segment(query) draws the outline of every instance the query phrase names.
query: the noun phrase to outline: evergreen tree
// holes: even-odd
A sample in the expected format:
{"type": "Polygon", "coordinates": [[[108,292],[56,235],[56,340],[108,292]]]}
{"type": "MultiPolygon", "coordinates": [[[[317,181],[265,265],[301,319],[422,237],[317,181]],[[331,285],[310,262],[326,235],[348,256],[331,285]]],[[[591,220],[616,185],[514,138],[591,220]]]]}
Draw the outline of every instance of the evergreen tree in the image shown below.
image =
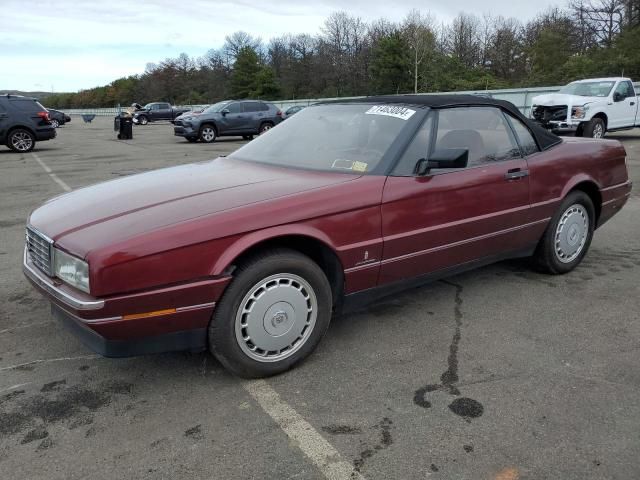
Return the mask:
{"type": "Polygon", "coordinates": [[[255,89],[256,78],[261,69],[259,59],[255,50],[250,46],[244,46],[238,52],[231,77],[231,94],[233,98],[240,99],[250,97],[255,89]]]}

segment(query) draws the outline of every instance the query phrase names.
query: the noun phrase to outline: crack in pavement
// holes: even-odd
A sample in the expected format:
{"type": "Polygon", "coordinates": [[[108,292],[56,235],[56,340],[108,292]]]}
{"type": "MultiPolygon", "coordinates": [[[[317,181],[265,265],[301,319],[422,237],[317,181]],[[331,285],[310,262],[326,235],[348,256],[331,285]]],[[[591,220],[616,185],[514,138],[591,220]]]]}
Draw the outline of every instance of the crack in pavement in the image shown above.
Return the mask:
{"type": "MultiPolygon", "coordinates": [[[[458,358],[459,345],[461,338],[461,329],[464,315],[462,309],[463,301],[462,294],[464,289],[462,285],[445,280],[440,280],[440,282],[455,288],[454,309],[455,330],[449,348],[449,354],[447,360],[448,366],[446,371],[442,373],[439,384],[429,384],[416,390],[414,396],[413,400],[416,405],[425,408],[430,408],[432,405],[431,401],[426,399],[426,394],[437,391],[442,391],[454,396],[460,396],[461,393],[457,385],[459,379],[458,372],[459,363],[458,358]]],[[[449,409],[455,414],[464,418],[468,421],[472,418],[476,418],[482,415],[484,411],[484,407],[478,402],[470,398],[462,397],[456,399],[449,405],[449,409]]]]}

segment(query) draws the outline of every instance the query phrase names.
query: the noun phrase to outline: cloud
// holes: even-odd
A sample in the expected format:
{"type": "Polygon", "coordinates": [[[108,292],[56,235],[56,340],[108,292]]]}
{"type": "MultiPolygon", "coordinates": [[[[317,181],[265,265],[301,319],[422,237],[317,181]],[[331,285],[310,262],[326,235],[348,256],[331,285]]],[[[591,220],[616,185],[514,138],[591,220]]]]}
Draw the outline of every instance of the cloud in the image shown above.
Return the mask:
{"type": "MultiPolygon", "coordinates": [[[[287,33],[318,33],[326,17],[333,11],[342,10],[369,21],[382,17],[398,22],[413,8],[431,12],[439,21],[448,21],[461,11],[481,15],[490,6],[475,0],[448,2],[417,0],[349,0],[318,0],[314,2],[302,2],[298,0],[281,0],[271,3],[255,0],[191,0],[187,3],[166,0],[90,2],[80,2],[76,0],[30,0],[28,15],[24,13],[24,0],[3,0],[0,33],[0,88],[25,88],[38,82],[48,85],[53,84],[58,91],[70,91],[105,84],[120,76],[142,73],[147,62],[158,62],[185,52],[192,56],[202,55],[208,50],[222,46],[225,36],[238,30],[243,30],[264,40],[287,33]]],[[[517,2],[510,0],[493,0],[490,5],[491,15],[514,16],[524,21],[557,1],[517,2]]]]}

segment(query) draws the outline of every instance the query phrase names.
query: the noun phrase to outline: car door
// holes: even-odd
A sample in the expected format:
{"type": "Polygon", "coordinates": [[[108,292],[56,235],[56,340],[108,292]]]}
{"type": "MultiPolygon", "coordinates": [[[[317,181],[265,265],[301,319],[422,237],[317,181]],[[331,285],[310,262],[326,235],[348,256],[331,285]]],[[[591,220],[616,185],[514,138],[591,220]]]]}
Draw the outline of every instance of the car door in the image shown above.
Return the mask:
{"type": "Polygon", "coordinates": [[[149,108],[148,116],[150,121],[158,120],[159,118],[158,111],[159,113],[159,104],[151,104],[149,108]]]}
{"type": "Polygon", "coordinates": [[[246,121],[243,125],[243,130],[249,132],[253,133],[258,132],[259,126],[265,117],[265,115],[268,111],[268,108],[265,109],[266,105],[260,102],[247,101],[249,102],[243,102],[243,110],[246,117],[246,121]]]}
{"type": "Polygon", "coordinates": [[[5,107],[0,103],[0,142],[5,142],[7,132],[9,127],[9,122],[8,113],[5,107]]]}
{"type": "Polygon", "coordinates": [[[245,120],[245,115],[242,110],[242,106],[241,102],[234,102],[229,104],[225,107],[226,113],[223,114],[220,120],[221,132],[227,134],[241,132],[241,126],[245,120]]]}
{"type": "Polygon", "coordinates": [[[158,107],[156,115],[156,119],[159,120],[170,120],[172,117],[172,109],[170,104],[166,103],[161,103],[157,105],[158,107]]]}
{"type": "Polygon", "coordinates": [[[382,216],[383,254],[379,280],[380,285],[467,264],[475,260],[493,260],[526,247],[530,242],[527,226],[529,219],[529,180],[526,160],[522,156],[512,129],[502,111],[497,107],[460,107],[432,110],[388,178],[384,188],[381,209],[382,216]],[[419,159],[428,158],[436,152],[460,148],[469,150],[469,162],[467,168],[445,169],[433,169],[423,176],[413,175],[414,167],[419,159]]]}
{"type": "Polygon", "coordinates": [[[637,100],[632,82],[626,81],[619,81],[614,90],[611,99],[611,105],[608,106],[609,114],[608,129],[631,127],[634,125],[637,108],[636,104],[637,100]]]}

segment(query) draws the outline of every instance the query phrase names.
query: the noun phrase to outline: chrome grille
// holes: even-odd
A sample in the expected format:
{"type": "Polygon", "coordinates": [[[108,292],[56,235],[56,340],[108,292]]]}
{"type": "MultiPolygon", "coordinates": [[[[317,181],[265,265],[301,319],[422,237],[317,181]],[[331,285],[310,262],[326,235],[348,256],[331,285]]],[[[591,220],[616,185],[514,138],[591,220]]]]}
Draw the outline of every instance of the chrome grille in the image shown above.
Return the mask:
{"type": "Polygon", "coordinates": [[[53,241],[36,230],[30,227],[27,227],[26,232],[26,244],[30,259],[35,265],[37,267],[49,276],[53,276],[53,266],[52,249],[53,241]]]}

